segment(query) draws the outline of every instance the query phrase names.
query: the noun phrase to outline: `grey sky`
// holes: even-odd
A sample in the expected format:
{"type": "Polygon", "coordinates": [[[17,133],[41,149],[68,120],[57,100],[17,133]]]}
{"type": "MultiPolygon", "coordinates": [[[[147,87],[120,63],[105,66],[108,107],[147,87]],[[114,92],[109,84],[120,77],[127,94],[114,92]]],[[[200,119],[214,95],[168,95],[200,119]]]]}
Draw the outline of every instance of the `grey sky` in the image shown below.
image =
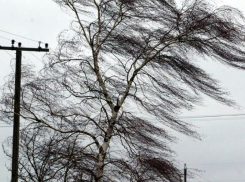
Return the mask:
{"type": "MultiPolygon", "coordinates": [[[[176,156],[181,167],[185,162],[189,168],[197,168],[206,172],[198,173],[199,177],[187,182],[210,181],[232,181],[245,180],[245,158],[244,154],[245,148],[245,139],[244,135],[245,125],[245,116],[239,116],[235,117],[204,118],[200,119],[186,119],[184,120],[192,123],[198,127],[197,131],[204,136],[202,141],[198,141],[178,134],[180,138],[178,144],[173,144],[173,148],[176,152],[176,156]]],[[[10,41],[3,38],[14,39],[18,42],[22,42],[22,45],[28,47],[37,47],[39,43],[2,32],[1,30],[20,35],[39,41],[48,42],[51,48],[55,49],[58,34],[63,30],[69,28],[70,17],[60,10],[59,6],[50,0],[0,0],[0,45],[5,46],[10,46],[10,41]]],[[[215,115],[230,114],[245,113],[245,86],[244,82],[245,78],[245,71],[238,70],[230,68],[218,62],[213,62],[209,60],[200,64],[217,79],[220,80],[223,88],[230,92],[230,97],[234,99],[241,107],[236,109],[221,105],[209,99],[205,99],[203,105],[190,112],[184,111],[182,116],[192,116],[215,115]]],[[[0,85],[4,84],[4,76],[11,72],[10,65],[10,60],[15,57],[15,52],[8,51],[8,52],[0,50],[0,85]]],[[[6,169],[5,164],[10,165],[0,147],[0,182],[10,182],[10,174],[6,169]]],[[[245,13],[245,0],[215,0],[218,5],[226,4],[237,8],[245,13]]],[[[37,66],[41,66],[41,62],[36,58],[37,56],[40,60],[44,53],[33,53],[36,57],[26,51],[23,55],[23,61],[34,62],[37,66]]],[[[8,127],[3,127],[0,120],[0,142],[4,141],[7,137],[12,135],[12,128],[8,127]]],[[[214,1],[210,0],[213,4],[214,1]]]]}

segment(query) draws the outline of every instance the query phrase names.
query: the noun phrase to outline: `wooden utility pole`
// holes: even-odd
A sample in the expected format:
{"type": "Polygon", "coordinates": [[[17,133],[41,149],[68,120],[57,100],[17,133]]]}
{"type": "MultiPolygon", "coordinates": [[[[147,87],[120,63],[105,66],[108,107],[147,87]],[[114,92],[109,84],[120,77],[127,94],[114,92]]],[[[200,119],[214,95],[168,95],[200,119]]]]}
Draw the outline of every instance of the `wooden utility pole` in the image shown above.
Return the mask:
{"type": "Polygon", "coordinates": [[[185,163],[184,166],[184,182],[187,182],[187,167],[185,163]]]}
{"type": "Polygon", "coordinates": [[[27,48],[21,47],[21,43],[18,43],[18,47],[14,47],[15,40],[12,40],[12,46],[10,47],[4,47],[0,46],[0,50],[15,50],[16,52],[16,62],[15,81],[15,87],[14,106],[14,119],[13,136],[13,140],[12,159],[12,171],[11,182],[18,182],[18,170],[19,150],[19,137],[20,117],[20,100],[21,82],[21,63],[22,51],[28,51],[45,52],[49,52],[48,45],[49,44],[45,44],[45,48],[41,48],[40,45],[41,42],[39,42],[39,47],[37,48],[27,48]]]}

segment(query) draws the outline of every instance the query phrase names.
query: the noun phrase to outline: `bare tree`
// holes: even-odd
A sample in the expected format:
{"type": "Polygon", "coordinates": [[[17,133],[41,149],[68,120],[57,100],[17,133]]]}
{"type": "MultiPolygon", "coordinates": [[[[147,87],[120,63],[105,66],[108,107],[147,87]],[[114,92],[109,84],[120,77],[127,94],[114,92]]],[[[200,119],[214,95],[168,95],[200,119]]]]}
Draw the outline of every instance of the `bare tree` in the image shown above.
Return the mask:
{"type": "MultiPolygon", "coordinates": [[[[50,129],[40,126],[34,128],[30,127],[23,129],[21,133],[20,149],[20,159],[19,163],[20,167],[19,169],[20,173],[19,178],[21,181],[30,182],[35,182],[58,181],[62,182],[73,181],[80,181],[77,179],[82,179],[81,177],[86,173],[77,165],[82,158],[84,157],[82,152],[78,148],[77,143],[78,135],[74,134],[69,134],[63,135],[59,133],[55,133],[50,129]]],[[[4,144],[4,149],[5,154],[11,158],[11,154],[8,149],[10,142],[11,144],[11,139],[8,139],[4,144]]]]}
{"type": "MultiPolygon", "coordinates": [[[[178,119],[179,112],[183,109],[191,109],[201,101],[203,94],[225,104],[230,105],[235,104],[227,98],[225,93],[214,79],[198,66],[197,61],[209,57],[233,67],[245,69],[244,32],[244,17],[238,10],[225,6],[216,9],[204,0],[189,0],[183,1],[181,6],[177,6],[174,0],[58,0],[54,0],[62,7],[75,16],[75,20],[71,23],[71,30],[61,33],[59,37],[59,46],[56,51],[46,57],[46,65],[39,75],[32,74],[30,67],[26,67],[22,87],[21,117],[32,126],[41,126],[61,135],[75,135],[76,139],[72,138],[71,143],[78,141],[75,145],[83,156],[78,162],[81,170],[90,181],[178,181],[180,173],[171,157],[171,151],[167,144],[174,141],[174,137],[168,132],[170,128],[189,136],[199,137],[189,124],[178,119]]],[[[12,83],[10,80],[5,86],[1,102],[2,118],[7,122],[11,122],[13,110],[13,103],[12,83]]],[[[84,180],[81,173],[73,171],[81,178],[74,181],[84,180]]]]}

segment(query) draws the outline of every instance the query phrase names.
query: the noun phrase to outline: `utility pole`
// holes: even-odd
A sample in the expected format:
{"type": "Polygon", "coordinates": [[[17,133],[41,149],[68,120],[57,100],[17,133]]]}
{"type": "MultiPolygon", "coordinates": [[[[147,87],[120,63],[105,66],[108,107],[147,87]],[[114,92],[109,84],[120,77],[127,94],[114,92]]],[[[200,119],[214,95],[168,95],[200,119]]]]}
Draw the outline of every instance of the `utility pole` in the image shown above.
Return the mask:
{"type": "Polygon", "coordinates": [[[21,63],[22,51],[26,51],[45,52],[49,52],[48,45],[46,42],[45,47],[46,48],[41,48],[40,44],[42,43],[40,41],[39,43],[39,47],[37,48],[27,48],[21,47],[21,43],[18,43],[18,47],[14,47],[15,40],[12,40],[12,46],[10,47],[6,47],[0,46],[0,50],[15,50],[16,52],[16,62],[15,81],[15,87],[14,106],[14,119],[13,136],[13,140],[12,159],[12,171],[11,182],[18,182],[18,170],[19,150],[19,137],[20,117],[20,101],[21,81],[21,63]]]}
{"type": "Polygon", "coordinates": [[[184,182],[187,182],[187,167],[185,163],[184,166],[184,182]]]}

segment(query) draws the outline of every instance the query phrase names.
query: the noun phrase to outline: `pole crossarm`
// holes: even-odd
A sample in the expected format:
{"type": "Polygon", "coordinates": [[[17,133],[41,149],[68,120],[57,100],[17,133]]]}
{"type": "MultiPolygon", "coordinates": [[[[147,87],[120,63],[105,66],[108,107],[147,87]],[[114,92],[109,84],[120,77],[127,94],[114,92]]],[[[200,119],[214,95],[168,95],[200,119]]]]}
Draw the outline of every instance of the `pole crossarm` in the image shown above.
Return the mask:
{"type": "Polygon", "coordinates": [[[49,49],[45,48],[40,48],[42,47],[38,48],[34,48],[22,47],[12,47],[0,46],[0,51],[1,49],[4,50],[13,50],[18,51],[16,50],[23,51],[28,51],[43,52],[49,52],[49,49]]]}

